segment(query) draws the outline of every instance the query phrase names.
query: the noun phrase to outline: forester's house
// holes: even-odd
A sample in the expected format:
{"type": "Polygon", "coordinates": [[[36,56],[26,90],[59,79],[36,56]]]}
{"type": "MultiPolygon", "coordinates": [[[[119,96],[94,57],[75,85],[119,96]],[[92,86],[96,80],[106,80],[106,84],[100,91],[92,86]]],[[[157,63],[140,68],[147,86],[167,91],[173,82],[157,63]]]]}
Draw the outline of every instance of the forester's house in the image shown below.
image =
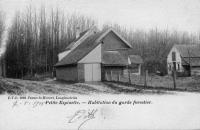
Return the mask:
{"type": "Polygon", "coordinates": [[[168,55],[167,58],[168,74],[171,74],[173,69],[174,68],[177,72],[184,73],[184,74],[189,76],[190,75],[200,75],[200,46],[198,45],[174,45],[168,55]]]}
{"type": "Polygon", "coordinates": [[[135,57],[130,58],[127,49],[131,49],[131,45],[115,31],[113,29],[109,29],[101,32],[97,31],[98,30],[94,28],[88,30],[81,33],[76,33],[76,40],[69,45],[64,52],[59,53],[59,62],[55,65],[56,71],[56,75],[57,79],[62,80],[79,82],[92,81],[101,81],[105,79],[106,73],[118,73],[122,74],[127,73],[127,69],[129,65],[133,65],[135,62],[136,64],[134,69],[139,69],[135,72],[139,75],[140,71],[141,61],[134,61],[135,57]]]}

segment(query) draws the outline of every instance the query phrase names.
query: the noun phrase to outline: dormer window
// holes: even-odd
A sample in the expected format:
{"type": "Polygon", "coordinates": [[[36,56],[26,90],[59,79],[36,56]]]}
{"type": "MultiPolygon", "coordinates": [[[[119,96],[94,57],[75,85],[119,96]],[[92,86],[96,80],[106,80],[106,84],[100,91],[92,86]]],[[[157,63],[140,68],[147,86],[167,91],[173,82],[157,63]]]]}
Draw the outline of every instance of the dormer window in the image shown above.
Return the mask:
{"type": "Polygon", "coordinates": [[[176,61],[176,52],[172,52],[172,61],[176,61]]]}

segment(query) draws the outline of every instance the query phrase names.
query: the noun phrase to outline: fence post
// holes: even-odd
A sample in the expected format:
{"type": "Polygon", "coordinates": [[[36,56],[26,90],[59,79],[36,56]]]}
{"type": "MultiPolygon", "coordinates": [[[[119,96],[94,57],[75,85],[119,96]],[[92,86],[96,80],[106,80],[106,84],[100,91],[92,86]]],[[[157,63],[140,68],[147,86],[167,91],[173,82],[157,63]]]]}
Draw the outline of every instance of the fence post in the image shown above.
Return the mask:
{"type": "Polygon", "coordinates": [[[108,81],[108,78],[107,71],[105,71],[105,80],[108,81]]]}
{"type": "Polygon", "coordinates": [[[174,86],[174,89],[176,89],[176,70],[174,68],[172,72],[174,73],[172,73],[174,86]]]}
{"type": "Polygon", "coordinates": [[[147,82],[148,70],[145,70],[144,81],[144,87],[147,87],[147,82]]]}
{"type": "Polygon", "coordinates": [[[129,80],[129,84],[131,84],[131,74],[129,68],[128,70],[129,80]]]}
{"type": "Polygon", "coordinates": [[[113,77],[112,74],[112,69],[111,71],[111,82],[113,78],[112,77],[113,77]]]}
{"type": "Polygon", "coordinates": [[[120,72],[118,72],[118,82],[120,82],[120,72]]]}

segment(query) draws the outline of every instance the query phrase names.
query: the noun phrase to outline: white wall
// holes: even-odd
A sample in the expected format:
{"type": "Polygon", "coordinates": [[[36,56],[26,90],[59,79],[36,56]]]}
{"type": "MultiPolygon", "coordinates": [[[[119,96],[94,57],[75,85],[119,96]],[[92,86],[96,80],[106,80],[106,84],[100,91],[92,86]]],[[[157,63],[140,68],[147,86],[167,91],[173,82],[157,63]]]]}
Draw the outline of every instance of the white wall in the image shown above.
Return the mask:
{"type": "Polygon", "coordinates": [[[172,52],[176,52],[176,68],[178,68],[178,63],[180,66],[180,70],[176,70],[182,72],[183,70],[181,56],[177,48],[176,47],[172,47],[172,48],[167,57],[167,62],[168,74],[172,73],[171,72],[169,69],[170,64],[172,68],[173,64],[172,57],[172,52]]]}
{"type": "Polygon", "coordinates": [[[101,63],[101,44],[100,44],[88,54],[77,63],[101,63]]]}

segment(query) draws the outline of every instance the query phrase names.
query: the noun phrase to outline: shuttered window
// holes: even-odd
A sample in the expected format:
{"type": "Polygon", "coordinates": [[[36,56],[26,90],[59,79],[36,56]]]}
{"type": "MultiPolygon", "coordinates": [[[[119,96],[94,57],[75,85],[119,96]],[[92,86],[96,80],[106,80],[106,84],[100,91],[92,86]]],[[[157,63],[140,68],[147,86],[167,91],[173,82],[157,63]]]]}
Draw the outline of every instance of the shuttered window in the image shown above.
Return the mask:
{"type": "Polygon", "coordinates": [[[178,62],[178,70],[180,70],[180,64],[178,62]]]}

